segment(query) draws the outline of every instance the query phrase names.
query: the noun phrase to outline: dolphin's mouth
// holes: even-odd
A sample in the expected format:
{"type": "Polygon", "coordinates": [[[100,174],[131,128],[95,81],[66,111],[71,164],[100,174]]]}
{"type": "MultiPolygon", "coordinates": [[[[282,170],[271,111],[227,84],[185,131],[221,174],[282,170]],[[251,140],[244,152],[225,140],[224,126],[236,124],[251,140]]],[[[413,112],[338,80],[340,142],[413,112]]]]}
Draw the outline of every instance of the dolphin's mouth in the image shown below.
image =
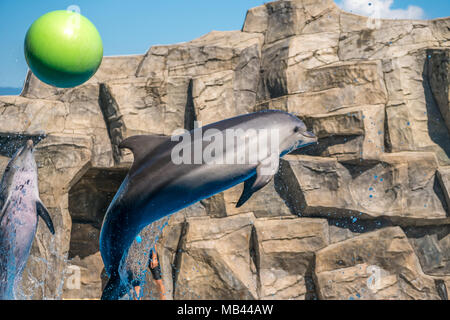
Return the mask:
{"type": "Polygon", "coordinates": [[[301,144],[298,148],[303,148],[313,145],[317,145],[318,143],[318,141],[314,141],[316,142],[310,142],[305,144],[301,144]]]}
{"type": "Polygon", "coordinates": [[[317,141],[313,141],[305,143],[302,143],[304,142],[300,140],[291,148],[282,152],[280,156],[282,157],[285,155],[295,151],[296,150],[307,147],[311,145],[315,145],[319,143],[317,139],[317,141]]]}
{"type": "Polygon", "coordinates": [[[314,133],[307,131],[301,133],[304,137],[309,138],[317,139],[315,135],[314,134],[314,133]]]}

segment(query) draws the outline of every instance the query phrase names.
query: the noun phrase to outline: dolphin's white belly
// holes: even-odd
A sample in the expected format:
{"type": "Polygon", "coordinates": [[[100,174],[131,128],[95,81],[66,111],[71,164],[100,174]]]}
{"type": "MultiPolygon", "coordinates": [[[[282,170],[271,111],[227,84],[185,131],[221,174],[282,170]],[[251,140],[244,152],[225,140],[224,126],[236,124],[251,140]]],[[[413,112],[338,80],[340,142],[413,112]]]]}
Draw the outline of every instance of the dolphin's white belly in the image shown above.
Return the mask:
{"type": "Polygon", "coordinates": [[[151,199],[143,208],[141,225],[146,225],[155,221],[166,215],[172,214],[189,206],[197,202],[212,196],[235,186],[243,182],[256,173],[256,168],[261,161],[269,156],[271,152],[265,143],[260,142],[259,136],[255,136],[250,139],[230,140],[226,142],[224,150],[220,157],[215,158],[218,162],[211,161],[195,167],[186,172],[173,181],[156,196],[151,199]]]}
{"type": "MultiPolygon", "coordinates": [[[[26,264],[37,228],[37,218],[35,203],[25,196],[27,191],[25,189],[16,191],[10,196],[8,208],[6,209],[0,225],[0,273],[0,295],[12,295],[14,287],[20,279],[21,275],[26,264]]],[[[14,297],[8,297],[13,299],[14,297]]]]}
{"type": "Polygon", "coordinates": [[[198,193],[204,195],[206,194],[207,197],[212,196],[242,182],[255,173],[256,165],[213,165],[209,166],[207,165],[193,171],[182,177],[177,182],[177,184],[192,191],[192,193],[198,193]]]}
{"type": "Polygon", "coordinates": [[[255,172],[255,166],[243,165],[237,166],[219,165],[213,166],[203,166],[184,175],[157,196],[147,203],[145,207],[141,212],[143,219],[142,224],[146,225],[160,219],[166,215],[175,213],[191,205],[237,185],[251,177],[255,172]]]}

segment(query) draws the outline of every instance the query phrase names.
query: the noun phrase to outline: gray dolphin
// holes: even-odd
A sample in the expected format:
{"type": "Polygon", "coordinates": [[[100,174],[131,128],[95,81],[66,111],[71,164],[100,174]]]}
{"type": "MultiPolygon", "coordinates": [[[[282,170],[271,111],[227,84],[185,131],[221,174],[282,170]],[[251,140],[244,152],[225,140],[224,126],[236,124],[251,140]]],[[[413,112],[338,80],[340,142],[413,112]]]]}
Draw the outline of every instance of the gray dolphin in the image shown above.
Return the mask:
{"type": "Polygon", "coordinates": [[[48,212],[39,197],[37,168],[34,156],[33,140],[29,140],[26,145],[17,151],[10,161],[5,170],[0,187],[0,284],[0,300],[11,300],[16,298],[15,291],[29,256],[32,243],[36,232],[38,220],[38,215],[42,217],[53,235],[54,229],[52,221],[48,212]]]}
{"type": "Polygon", "coordinates": [[[256,192],[269,183],[278,169],[279,158],[292,151],[313,143],[317,143],[317,138],[307,130],[306,126],[298,117],[285,112],[268,110],[255,113],[243,115],[208,125],[173,137],[159,136],[134,136],[123,141],[119,147],[131,150],[134,156],[134,163],[107,210],[102,226],[100,238],[100,249],[106,272],[110,278],[103,292],[102,299],[117,300],[130,290],[128,281],[122,271],[131,243],[144,227],[155,221],[239,184],[245,182],[243,193],[236,206],[241,206],[256,192]],[[211,156],[212,161],[197,161],[206,154],[211,156]],[[272,136],[276,133],[276,139],[266,139],[267,131],[272,136]],[[234,158],[234,162],[222,161],[234,158]],[[180,162],[180,158],[191,161],[180,162]]]}

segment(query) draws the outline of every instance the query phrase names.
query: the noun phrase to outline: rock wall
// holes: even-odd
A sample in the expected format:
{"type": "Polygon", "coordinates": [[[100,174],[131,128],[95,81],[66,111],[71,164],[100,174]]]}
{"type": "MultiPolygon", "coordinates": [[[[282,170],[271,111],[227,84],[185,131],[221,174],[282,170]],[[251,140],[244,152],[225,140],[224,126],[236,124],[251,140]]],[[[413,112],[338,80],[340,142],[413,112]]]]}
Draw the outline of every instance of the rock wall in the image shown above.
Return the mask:
{"type": "MultiPolygon", "coordinates": [[[[172,216],[159,241],[163,278],[171,299],[445,299],[450,287],[450,109],[449,82],[450,18],[429,21],[375,20],[341,11],[332,0],[296,0],[272,2],[249,10],[242,31],[213,32],[187,43],[153,47],[144,55],[105,58],[95,77],[83,85],[72,89],[58,89],[45,85],[29,73],[21,96],[0,96],[0,170],[17,145],[29,137],[41,141],[37,148],[41,198],[50,210],[57,229],[54,240],[40,223],[23,282],[24,298],[98,299],[105,279],[98,247],[99,228],[105,211],[132,161],[131,154],[118,150],[118,144],[127,137],[138,134],[170,134],[177,128],[192,129],[196,120],[203,125],[240,114],[269,108],[288,111],[302,118],[320,138],[320,144],[284,158],[275,180],[239,209],[235,208],[242,186],[224,192],[172,216]],[[81,277],[80,288],[74,288],[71,277],[78,272],[81,277]]],[[[149,279],[145,292],[146,299],[156,298],[153,282],[149,279]]]]}

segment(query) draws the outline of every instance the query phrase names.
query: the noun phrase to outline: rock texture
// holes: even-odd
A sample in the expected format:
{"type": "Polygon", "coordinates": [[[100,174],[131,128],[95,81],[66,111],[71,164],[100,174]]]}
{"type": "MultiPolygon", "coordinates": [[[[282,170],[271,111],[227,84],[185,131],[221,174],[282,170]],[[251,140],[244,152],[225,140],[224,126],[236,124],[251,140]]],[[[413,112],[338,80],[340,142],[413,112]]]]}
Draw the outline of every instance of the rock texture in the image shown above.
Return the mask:
{"type": "MultiPolygon", "coordinates": [[[[450,132],[449,90],[450,18],[428,21],[376,20],[343,12],[330,0],[293,0],[272,2],[249,10],[242,31],[213,32],[187,43],[153,47],[144,55],[105,58],[96,76],[83,85],[72,89],[58,89],[45,85],[29,73],[21,96],[0,96],[0,170],[4,167],[15,149],[28,138],[38,141],[37,156],[41,197],[51,213],[57,231],[53,239],[40,223],[23,281],[22,297],[28,299],[99,299],[105,280],[98,245],[99,230],[104,213],[132,161],[131,153],[119,151],[118,145],[123,139],[136,134],[170,134],[177,128],[193,129],[195,120],[206,124],[236,115],[270,108],[288,111],[302,118],[320,139],[320,144],[284,158],[273,182],[240,208],[234,208],[243,186],[231,189],[172,216],[158,239],[163,278],[170,299],[445,299],[450,283],[450,132]]],[[[148,275],[144,298],[151,299],[158,296],[148,275]]]]}
{"type": "Polygon", "coordinates": [[[440,298],[436,284],[433,278],[424,274],[412,247],[403,231],[398,227],[393,227],[370,233],[332,245],[317,252],[316,259],[315,274],[317,279],[319,299],[403,299],[412,299],[419,300],[440,298]]]}

